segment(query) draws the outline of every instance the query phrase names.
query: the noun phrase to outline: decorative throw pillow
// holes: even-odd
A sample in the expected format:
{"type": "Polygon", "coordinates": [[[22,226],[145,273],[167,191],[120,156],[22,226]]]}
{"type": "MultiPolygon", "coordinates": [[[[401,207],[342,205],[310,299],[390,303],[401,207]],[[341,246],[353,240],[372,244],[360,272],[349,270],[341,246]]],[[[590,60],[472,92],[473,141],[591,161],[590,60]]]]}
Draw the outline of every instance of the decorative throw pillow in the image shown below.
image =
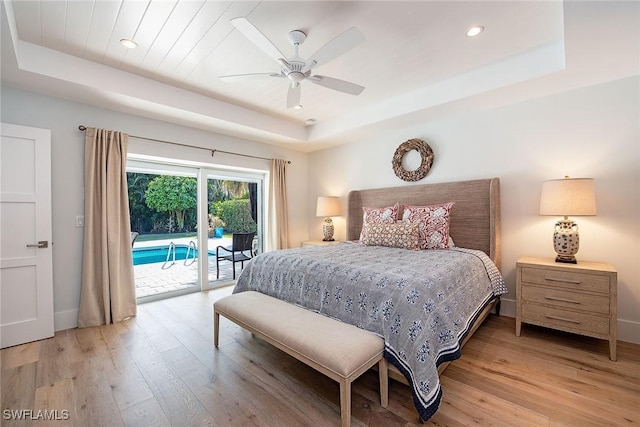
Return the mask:
{"type": "Polygon", "coordinates": [[[405,206],[402,217],[402,221],[418,224],[419,228],[420,242],[420,249],[445,249],[450,247],[449,240],[450,212],[455,202],[450,202],[445,204],[425,206],[405,206]]]}
{"type": "MultiPolygon", "coordinates": [[[[387,207],[381,208],[375,208],[363,207],[363,230],[364,232],[364,226],[368,224],[395,223],[398,216],[399,205],[397,202],[395,205],[387,207]]],[[[360,240],[362,240],[363,234],[361,231],[360,240]]]]}
{"type": "Polygon", "coordinates": [[[370,223],[364,225],[362,234],[361,242],[368,246],[381,246],[392,247],[415,250],[419,250],[419,225],[415,223],[401,222],[395,223],[370,223]]]}
{"type": "Polygon", "coordinates": [[[398,202],[395,205],[387,207],[381,208],[375,208],[363,207],[363,224],[372,223],[395,223],[397,219],[397,215],[399,207],[398,202]]]}

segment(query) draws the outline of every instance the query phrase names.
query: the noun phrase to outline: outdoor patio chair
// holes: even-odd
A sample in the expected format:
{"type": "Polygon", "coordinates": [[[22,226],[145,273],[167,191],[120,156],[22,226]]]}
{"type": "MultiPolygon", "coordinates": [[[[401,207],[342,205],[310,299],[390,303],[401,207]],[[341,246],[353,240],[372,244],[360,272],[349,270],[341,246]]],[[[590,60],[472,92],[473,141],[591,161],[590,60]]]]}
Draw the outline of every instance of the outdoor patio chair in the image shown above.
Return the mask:
{"type": "Polygon", "coordinates": [[[241,263],[241,269],[244,268],[244,262],[254,257],[252,245],[255,234],[255,232],[250,233],[233,233],[232,238],[232,246],[225,247],[221,246],[216,246],[216,259],[217,279],[219,279],[219,273],[220,269],[219,264],[220,260],[232,262],[233,276],[234,281],[236,277],[235,265],[239,262],[241,263]]]}

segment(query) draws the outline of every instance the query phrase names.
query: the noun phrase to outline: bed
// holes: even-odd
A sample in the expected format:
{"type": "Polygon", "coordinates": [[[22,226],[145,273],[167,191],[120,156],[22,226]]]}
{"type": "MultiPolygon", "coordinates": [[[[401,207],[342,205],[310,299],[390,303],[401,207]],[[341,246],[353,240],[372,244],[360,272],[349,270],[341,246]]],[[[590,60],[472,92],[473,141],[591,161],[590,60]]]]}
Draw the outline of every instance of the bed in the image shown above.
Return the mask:
{"type": "MultiPolygon", "coordinates": [[[[334,245],[292,249],[263,253],[249,262],[238,279],[234,293],[251,290],[260,292],[376,333],[385,339],[385,357],[390,363],[390,376],[411,386],[415,407],[421,419],[426,420],[436,412],[442,396],[438,375],[449,362],[460,357],[462,347],[506,291],[500,273],[500,227],[499,178],[352,191],[348,195],[347,242],[334,245]],[[391,206],[397,203],[412,207],[454,203],[447,213],[450,217],[448,232],[456,247],[445,250],[411,250],[403,248],[363,244],[359,242],[364,223],[363,208],[371,209],[391,206]]],[[[369,224],[363,228],[368,232],[374,228],[369,224]]]]}

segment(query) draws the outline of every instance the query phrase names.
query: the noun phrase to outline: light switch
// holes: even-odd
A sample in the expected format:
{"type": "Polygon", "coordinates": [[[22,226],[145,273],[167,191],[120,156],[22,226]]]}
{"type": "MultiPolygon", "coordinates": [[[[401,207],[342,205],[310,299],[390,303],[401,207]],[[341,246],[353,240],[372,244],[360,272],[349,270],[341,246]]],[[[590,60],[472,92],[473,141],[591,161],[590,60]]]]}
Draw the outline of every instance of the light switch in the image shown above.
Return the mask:
{"type": "Polygon", "coordinates": [[[75,219],[75,226],[78,227],[84,227],[84,216],[80,215],[77,215],[75,219]]]}

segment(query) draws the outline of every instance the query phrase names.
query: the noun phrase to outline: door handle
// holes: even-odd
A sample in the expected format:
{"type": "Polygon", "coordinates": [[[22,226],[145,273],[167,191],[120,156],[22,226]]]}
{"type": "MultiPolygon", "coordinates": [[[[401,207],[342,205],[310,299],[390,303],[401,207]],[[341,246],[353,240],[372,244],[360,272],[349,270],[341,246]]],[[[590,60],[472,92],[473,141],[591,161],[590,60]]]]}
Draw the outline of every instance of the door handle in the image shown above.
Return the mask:
{"type": "Polygon", "coordinates": [[[38,243],[36,244],[27,244],[26,247],[33,248],[48,248],[48,241],[38,241],[38,243]]]}

